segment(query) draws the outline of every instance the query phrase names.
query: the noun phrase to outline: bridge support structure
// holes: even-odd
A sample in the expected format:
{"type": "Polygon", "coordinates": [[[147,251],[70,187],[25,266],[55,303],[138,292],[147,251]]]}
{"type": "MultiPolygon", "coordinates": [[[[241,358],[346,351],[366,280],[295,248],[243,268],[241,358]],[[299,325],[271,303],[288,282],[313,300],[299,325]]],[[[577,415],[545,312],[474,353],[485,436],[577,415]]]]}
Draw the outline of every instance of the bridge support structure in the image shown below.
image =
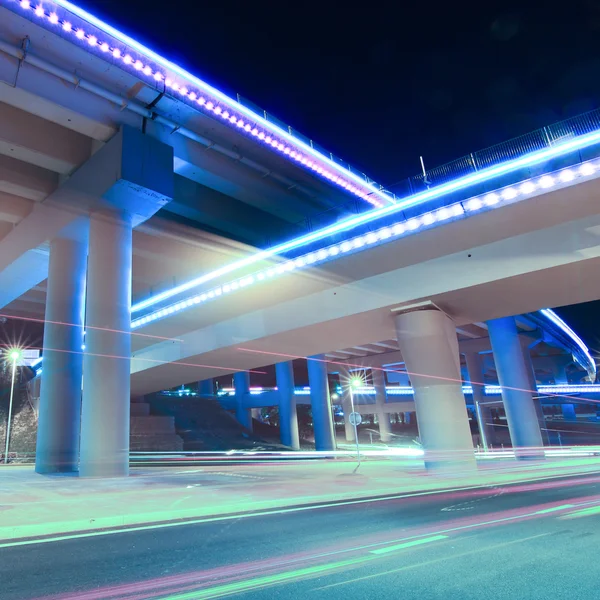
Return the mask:
{"type": "Polygon", "coordinates": [[[531,391],[531,384],[514,317],[506,317],[488,321],[487,324],[497,372],[500,385],[502,389],[502,395],[511,441],[517,458],[521,459],[532,458],[539,459],[544,457],[542,448],[543,442],[538,418],[531,391]]]}
{"type": "Polygon", "coordinates": [[[446,314],[432,306],[425,309],[399,313],[394,317],[398,341],[413,388],[419,434],[425,453],[425,467],[433,470],[449,468],[468,471],[476,468],[474,453],[466,406],[462,388],[458,342],[455,325],[446,314]]]}

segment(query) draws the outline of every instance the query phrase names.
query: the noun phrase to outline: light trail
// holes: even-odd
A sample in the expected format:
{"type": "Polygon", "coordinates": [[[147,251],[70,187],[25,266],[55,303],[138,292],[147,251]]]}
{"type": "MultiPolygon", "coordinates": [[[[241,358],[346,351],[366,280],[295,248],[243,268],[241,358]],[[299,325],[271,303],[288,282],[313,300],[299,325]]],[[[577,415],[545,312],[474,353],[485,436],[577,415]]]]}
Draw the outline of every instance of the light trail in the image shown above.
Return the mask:
{"type": "MultiPolygon", "coordinates": [[[[482,517],[474,516],[461,517],[445,522],[442,527],[438,524],[413,527],[397,536],[400,530],[353,539],[348,546],[335,546],[316,552],[304,552],[286,556],[219,567],[202,571],[196,571],[133,583],[111,586],[86,592],[80,592],[44,597],[43,600],[96,600],[109,599],[146,600],[152,598],[160,598],[164,600],[202,600],[262,589],[318,575],[330,574],[349,567],[355,567],[375,561],[392,552],[399,552],[445,541],[460,533],[533,519],[560,517],[566,511],[576,511],[593,514],[600,510],[600,495],[577,498],[569,503],[547,503],[521,509],[511,509],[489,513],[482,517]]],[[[551,534],[544,533],[499,544],[498,547],[551,534]]]]}

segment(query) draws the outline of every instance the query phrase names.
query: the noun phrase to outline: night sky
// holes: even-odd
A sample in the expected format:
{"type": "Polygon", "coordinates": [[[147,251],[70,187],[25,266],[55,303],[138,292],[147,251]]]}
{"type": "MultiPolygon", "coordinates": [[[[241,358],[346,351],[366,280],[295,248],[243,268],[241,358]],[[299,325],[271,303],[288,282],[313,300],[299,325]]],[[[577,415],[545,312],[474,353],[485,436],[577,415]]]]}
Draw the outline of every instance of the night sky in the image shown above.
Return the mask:
{"type": "MultiPolygon", "coordinates": [[[[598,107],[600,98],[600,1],[557,3],[541,2],[433,3],[312,1],[293,2],[248,0],[153,2],[138,0],[86,0],[79,4],[231,95],[240,93],[388,187],[405,177],[419,172],[419,155],[431,167],[548,124],[598,107]]],[[[600,347],[600,325],[595,324],[597,308],[593,304],[563,313],[593,347],[600,347]]]]}

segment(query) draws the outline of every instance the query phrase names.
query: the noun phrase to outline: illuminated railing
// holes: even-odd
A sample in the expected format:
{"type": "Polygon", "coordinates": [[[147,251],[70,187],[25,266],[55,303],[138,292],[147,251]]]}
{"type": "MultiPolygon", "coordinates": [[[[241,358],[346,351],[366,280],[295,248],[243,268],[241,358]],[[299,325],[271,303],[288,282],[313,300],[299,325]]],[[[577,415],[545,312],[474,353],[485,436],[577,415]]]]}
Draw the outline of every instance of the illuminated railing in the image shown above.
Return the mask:
{"type": "MultiPolygon", "coordinates": [[[[555,384],[550,385],[537,385],[537,393],[551,396],[561,396],[573,394],[600,394],[600,384],[555,384]]],[[[386,396],[413,396],[414,392],[412,386],[386,386],[386,396]]],[[[180,390],[165,390],[160,394],[169,397],[198,397],[199,393],[190,389],[182,389],[180,390]]],[[[362,396],[374,396],[376,392],[373,386],[363,386],[353,389],[353,393],[358,399],[362,396]]],[[[502,389],[499,385],[485,385],[484,392],[486,396],[501,396],[502,389]]],[[[254,387],[249,389],[252,396],[277,391],[277,387],[254,387]]],[[[217,392],[216,397],[235,397],[235,388],[222,388],[217,392]]],[[[298,396],[310,396],[310,386],[295,388],[294,394],[298,396]]],[[[463,394],[472,395],[473,391],[471,385],[462,385],[463,394]]]]}
{"type": "MultiPolygon", "coordinates": [[[[476,173],[486,169],[512,161],[534,152],[546,149],[600,129],[600,108],[595,110],[564,120],[512,139],[464,156],[442,165],[427,169],[426,174],[420,173],[400,181],[391,186],[394,190],[394,198],[398,200],[476,173]]],[[[328,224],[338,217],[341,208],[348,214],[359,214],[364,211],[363,207],[354,201],[350,201],[341,207],[338,206],[298,222],[296,226],[307,231],[312,231],[328,224]]],[[[568,164],[575,164],[592,156],[580,156],[572,156],[568,164]]],[[[556,169],[556,165],[548,165],[548,167],[539,167],[539,175],[556,169]]]]}

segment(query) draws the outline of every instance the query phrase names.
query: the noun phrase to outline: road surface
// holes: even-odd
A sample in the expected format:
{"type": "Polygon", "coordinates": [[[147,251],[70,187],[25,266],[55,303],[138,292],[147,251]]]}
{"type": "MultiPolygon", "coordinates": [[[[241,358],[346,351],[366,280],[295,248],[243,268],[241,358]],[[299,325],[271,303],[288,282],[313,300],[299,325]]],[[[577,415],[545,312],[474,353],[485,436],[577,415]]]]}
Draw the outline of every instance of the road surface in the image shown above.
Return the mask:
{"type": "MultiPolygon", "coordinates": [[[[0,597],[4,600],[28,600],[36,598],[68,598],[73,600],[162,598],[172,600],[187,600],[226,597],[249,599],[368,599],[391,598],[437,600],[594,599],[598,598],[597,570],[600,542],[600,474],[440,494],[430,494],[373,502],[342,503],[326,508],[272,512],[268,515],[210,520],[200,523],[142,528],[127,532],[91,534],[40,543],[0,544],[0,597]]],[[[198,488],[198,501],[202,502],[202,490],[198,488]]]]}

